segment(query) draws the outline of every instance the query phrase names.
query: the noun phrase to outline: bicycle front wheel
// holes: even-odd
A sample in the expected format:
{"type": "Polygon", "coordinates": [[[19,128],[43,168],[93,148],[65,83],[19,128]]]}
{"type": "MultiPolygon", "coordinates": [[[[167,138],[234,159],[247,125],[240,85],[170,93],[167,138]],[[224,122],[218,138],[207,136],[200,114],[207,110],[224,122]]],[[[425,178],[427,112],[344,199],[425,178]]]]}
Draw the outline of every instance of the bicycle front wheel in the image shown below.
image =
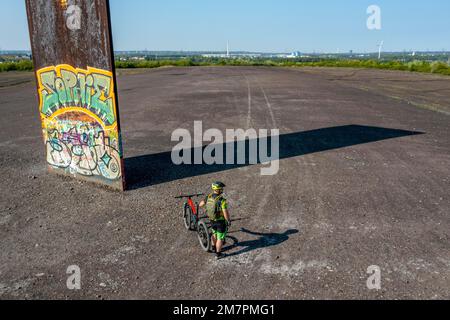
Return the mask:
{"type": "Polygon", "coordinates": [[[191,229],[192,231],[192,210],[187,203],[184,207],[183,215],[183,219],[184,223],[186,229],[190,231],[191,229]]]}
{"type": "Polygon", "coordinates": [[[200,244],[202,248],[205,252],[210,252],[211,250],[211,237],[209,229],[205,221],[201,220],[198,224],[198,237],[200,244]]]}

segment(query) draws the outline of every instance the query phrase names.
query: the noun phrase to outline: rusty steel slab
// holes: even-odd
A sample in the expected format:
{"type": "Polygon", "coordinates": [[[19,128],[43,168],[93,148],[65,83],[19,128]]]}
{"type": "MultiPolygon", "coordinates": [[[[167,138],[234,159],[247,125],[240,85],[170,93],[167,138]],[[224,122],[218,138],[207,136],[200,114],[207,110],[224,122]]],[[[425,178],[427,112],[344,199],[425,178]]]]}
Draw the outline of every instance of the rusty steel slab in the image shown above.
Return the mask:
{"type": "Polygon", "coordinates": [[[50,171],[101,184],[119,190],[125,190],[124,166],[119,114],[109,7],[109,0],[25,0],[26,4],[39,101],[39,110],[41,118],[47,161],[50,171]]]}

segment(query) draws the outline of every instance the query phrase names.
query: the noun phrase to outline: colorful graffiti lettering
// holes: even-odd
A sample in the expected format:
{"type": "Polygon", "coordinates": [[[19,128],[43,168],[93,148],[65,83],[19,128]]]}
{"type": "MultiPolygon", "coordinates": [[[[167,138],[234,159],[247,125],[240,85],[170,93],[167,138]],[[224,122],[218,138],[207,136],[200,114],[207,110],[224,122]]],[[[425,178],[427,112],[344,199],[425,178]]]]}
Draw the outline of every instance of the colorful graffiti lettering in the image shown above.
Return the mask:
{"type": "Polygon", "coordinates": [[[120,156],[118,150],[117,142],[112,142],[105,137],[105,133],[101,128],[94,125],[89,126],[81,123],[75,124],[71,122],[63,121],[58,126],[52,127],[47,129],[47,162],[54,167],[64,169],[68,169],[71,174],[80,174],[84,176],[100,176],[113,181],[121,176],[120,161],[120,156]]]}
{"type": "Polygon", "coordinates": [[[50,67],[39,70],[37,74],[39,83],[40,106],[40,110],[43,115],[50,117],[58,113],[59,110],[69,108],[74,109],[79,108],[79,111],[88,112],[97,117],[108,126],[114,125],[116,121],[116,112],[114,92],[114,84],[111,72],[93,68],[88,68],[88,70],[76,69],[68,65],[60,65],[55,67],[50,67]]]}
{"type": "Polygon", "coordinates": [[[112,73],[107,71],[91,68],[87,70],[76,69],[66,64],[42,69],[37,72],[39,88],[40,108],[44,136],[47,152],[47,163],[55,169],[60,169],[72,175],[93,176],[111,180],[119,180],[122,176],[122,157],[120,135],[118,131],[114,91],[114,85],[112,73]]]}

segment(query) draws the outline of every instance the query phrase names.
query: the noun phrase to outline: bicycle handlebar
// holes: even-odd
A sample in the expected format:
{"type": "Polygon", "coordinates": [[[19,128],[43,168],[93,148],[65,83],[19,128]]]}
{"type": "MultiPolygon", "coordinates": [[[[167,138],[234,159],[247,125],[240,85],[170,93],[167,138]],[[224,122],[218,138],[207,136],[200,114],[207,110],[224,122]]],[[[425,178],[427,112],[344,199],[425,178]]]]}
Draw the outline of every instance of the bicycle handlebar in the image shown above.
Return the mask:
{"type": "Polygon", "coordinates": [[[177,199],[190,198],[203,196],[206,194],[200,193],[199,194],[185,195],[181,195],[173,198],[177,199]]]}

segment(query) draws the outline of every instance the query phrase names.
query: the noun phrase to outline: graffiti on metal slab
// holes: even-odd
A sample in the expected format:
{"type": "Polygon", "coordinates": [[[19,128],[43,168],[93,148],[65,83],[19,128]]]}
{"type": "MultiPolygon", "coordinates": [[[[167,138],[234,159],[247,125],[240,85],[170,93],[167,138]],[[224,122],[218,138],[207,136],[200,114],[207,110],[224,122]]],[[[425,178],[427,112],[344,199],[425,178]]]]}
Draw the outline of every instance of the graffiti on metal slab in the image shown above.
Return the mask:
{"type": "Polygon", "coordinates": [[[114,82],[112,72],[88,67],[87,70],[72,67],[68,65],[58,65],[44,68],[37,71],[37,76],[39,88],[40,110],[42,125],[46,147],[48,164],[54,168],[63,170],[73,175],[94,176],[108,180],[117,180],[122,178],[121,165],[121,150],[115,102],[114,82]]]}

